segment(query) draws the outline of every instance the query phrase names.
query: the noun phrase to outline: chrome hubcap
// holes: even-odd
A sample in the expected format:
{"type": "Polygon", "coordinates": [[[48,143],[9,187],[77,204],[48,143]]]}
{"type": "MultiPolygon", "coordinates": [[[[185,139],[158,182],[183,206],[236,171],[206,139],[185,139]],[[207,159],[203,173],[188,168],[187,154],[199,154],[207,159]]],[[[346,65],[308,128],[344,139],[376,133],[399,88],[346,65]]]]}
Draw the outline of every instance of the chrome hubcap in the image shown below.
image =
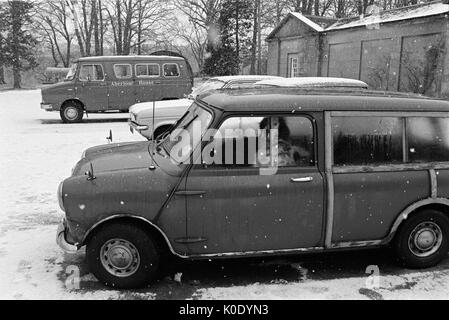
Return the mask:
{"type": "Polygon", "coordinates": [[[71,119],[75,119],[77,117],[78,113],[78,111],[74,108],[67,108],[65,111],[66,118],[71,119]]]}
{"type": "Polygon", "coordinates": [[[410,235],[408,243],[409,243],[409,248],[413,254],[419,257],[427,257],[435,253],[440,248],[442,241],[442,232],[440,228],[437,224],[433,222],[428,221],[421,223],[415,227],[410,235]]]}
{"type": "Polygon", "coordinates": [[[102,246],[100,254],[100,259],[103,266],[108,272],[115,276],[122,277],[126,277],[130,276],[136,272],[140,265],[140,259],[139,252],[132,243],[126,240],[120,239],[113,239],[108,241],[102,246]]]}

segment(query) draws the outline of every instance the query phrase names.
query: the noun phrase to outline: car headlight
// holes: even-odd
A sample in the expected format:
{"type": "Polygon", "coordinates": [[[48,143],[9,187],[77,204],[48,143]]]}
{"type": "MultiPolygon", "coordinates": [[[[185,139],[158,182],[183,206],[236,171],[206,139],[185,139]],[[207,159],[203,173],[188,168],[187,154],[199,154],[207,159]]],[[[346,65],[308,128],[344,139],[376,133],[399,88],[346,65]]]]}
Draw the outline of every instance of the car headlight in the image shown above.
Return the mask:
{"type": "Polygon", "coordinates": [[[65,212],[65,210],[63,200],[63,193],[62,195],[63,189],[63,183],[62,181],[59,185],[57,193],[58,202],[61,209],[61,210],[65,212]]]}

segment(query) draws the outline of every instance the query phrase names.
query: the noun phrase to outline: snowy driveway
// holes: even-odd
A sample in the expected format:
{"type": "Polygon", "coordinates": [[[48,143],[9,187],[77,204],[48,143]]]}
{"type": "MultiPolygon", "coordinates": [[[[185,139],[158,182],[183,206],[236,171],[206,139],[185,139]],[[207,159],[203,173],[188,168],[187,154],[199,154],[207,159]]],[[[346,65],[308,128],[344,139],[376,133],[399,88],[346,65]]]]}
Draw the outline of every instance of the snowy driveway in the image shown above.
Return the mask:
{"type": "Polygon", "coordinates": [[[57,113],[47,113],[39,109],[40,90],[0,92],[0,225],[0,299],[207,299],[422,299],[449,299],[449,258],[436,268],[420,271],[399,269],[385,250],[320,255],[266,260],[245,260],[221,262],[192,262],[177,263],[173,267],[172,275],[144,290],[122,291],[109,290],[103,286],[88,272],[82,251],[75,255],[63,254],[55,244],[56,225],[62,217],[55,195],[58,183],[69,175],[72,167],[79,159],[83,150],[91,146],[105,143],[109,130],[113,131],[114,142],[138,140],[142,138],[129,132],[126,114],[91,115],[81,124],[66,125],[62,124],[57,113]],[[366,273],[368,265],[375,271],[378,266],[380,273],[379,279],[366,273]]]}

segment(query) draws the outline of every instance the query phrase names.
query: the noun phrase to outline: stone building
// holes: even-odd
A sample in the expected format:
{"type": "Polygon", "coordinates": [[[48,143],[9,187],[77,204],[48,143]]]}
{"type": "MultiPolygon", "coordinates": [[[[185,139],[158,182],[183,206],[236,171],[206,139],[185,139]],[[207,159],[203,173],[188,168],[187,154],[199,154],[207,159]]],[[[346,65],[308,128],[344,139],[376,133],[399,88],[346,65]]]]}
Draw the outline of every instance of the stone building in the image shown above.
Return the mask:
{"type": "Polygon", "coordinates": [[[371,14],[359,17],[340,19],[333,19],[322,17],[308,16],[295,12],[288,14],[267,38],[268,46],[268,74],[290,77],[297,76],[324,76],[353,78],[365,81],[374,89],[416,92],[434,96],[449,97],[449,56],[446,49],[449,25],[449,5],[446,0],[385,11],[374,10],[371,14]]]}

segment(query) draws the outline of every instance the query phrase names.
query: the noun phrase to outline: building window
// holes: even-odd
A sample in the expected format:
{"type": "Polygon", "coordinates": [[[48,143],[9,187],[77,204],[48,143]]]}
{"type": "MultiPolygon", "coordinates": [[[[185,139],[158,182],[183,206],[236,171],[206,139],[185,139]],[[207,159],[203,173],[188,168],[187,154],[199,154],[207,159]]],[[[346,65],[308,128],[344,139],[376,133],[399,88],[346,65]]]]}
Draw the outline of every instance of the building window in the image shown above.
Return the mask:
{"type": "Polygon", "coordinates": [[[297,58],[291,58],[290,63],[291,68],[290,69],[290,77],[298,77],[299,75],[299,59],[297,58]]]}
{"type": "Polygon", "coordinates": [[[340,166],[351,165],[368,165],[397,164],[403,162],[403,149],[402,145],[403,129],[403,122],[402,118],[390,117],[335,117],[332,121],[332,126],[334,157],[334,165],[340,166]]]}

